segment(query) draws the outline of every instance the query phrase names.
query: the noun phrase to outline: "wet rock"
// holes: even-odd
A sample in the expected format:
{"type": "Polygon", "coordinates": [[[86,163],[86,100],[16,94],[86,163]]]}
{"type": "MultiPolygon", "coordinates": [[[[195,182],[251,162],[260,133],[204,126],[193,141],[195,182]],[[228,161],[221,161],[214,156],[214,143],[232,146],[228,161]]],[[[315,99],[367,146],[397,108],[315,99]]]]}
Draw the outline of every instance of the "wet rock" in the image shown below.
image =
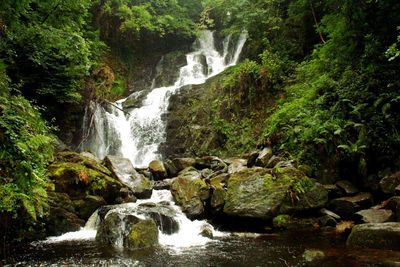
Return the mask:
{"type": "Polygon", "coordinates": [[[317,183],[313,180],[305,176],[291,186],[291,190],[285,200],[280,209],[280,212],[285,213],[300,213],[306,211],[319,209],[326,206],[328,202],[328,192],[321,184],[317,183]]]}
{"type": "Polygon", "coordinates": [[[284,215],[279,215],[273,218],[273,222],[272,220],[273,226],[275,228],[287,228],[290,223],[291,219],[292,218],[288,215],[282,214],[284,215]]]}
{"type": "Polygon", "coordinates": [[[352,218],[353,216],[357,211],[371,207],[373,203],[372,195],[369,193],[360,193],[354,196],[338,198],[331,201],[329,205],[331,210],[336,213],[342,217],[346,219],[352,218]]]}
{"type": "Polygon", "coordinates": [[[172,162],[177,171],[179,172],[189,167],[194,167],[196,163],[196,160],[193,158],[176,158],[172,160],[172,162]]]}
{"type": "Polygon", "coordinates": [[[217,186],[212,187],[212,192],[210,204],[213,209],[218,210],[218,211],[222,209],[225,203],[226,191],[221,185],[217,186]]]}
{"type": "Polygon", "coordinates": [[[325,254],[323,251],[314,249],[307,249],[303,254],[303,258],[306,262],[310,263],[321,260],[321,259],[325,258],[325,254]]]}
{"type": "Polygon", "coordinates": [[[400,185],[398,185],[395,189],[395,194],[396,196],[400,196],[400,185]]]}
{"type": "Polygon", "coordinates": [[[400,184],[400,171],[393,174],[389,175],[388,175],[381,179],[381,180],[379,183],[381,189],[383,193],[388,194],[394,194],[396,190],[396,186],[397,188],[400,184]]]}
{"type": "Polygon", "coordinates": [[[266,169],[251,168],[231,175],[228,181],[228,185],[223,212],[228,215],[232,216],[265,219],[272,219],[277,213],[281,205],[285,198],[290,185],[284,182],[276,182],[272,176],[266,169]]]}
{"type": "Polygon", "coordinates": [[[200,172],[193,168],[189,167],[184,170],[180,173],[178,177],[174,178],[171,185],[171,192],[173,196],[176,203],[181,206],[183,210],[189,218],[201,217],[204,213],[204,201],[210,197],[210,189],[208,185],[202,180],[200,172]]]}
{"type": "Polygon", "coordinates": [[[228,173],[231,174],[241,171],[247,168],[247,161],[243,159],[234,159],[228,167],[228,173]]]}
{"type": "Polygon", "coordinates": [[[350,235],[347,240],[347,246],[352,247],[372,248],[379,249],[383,249],[400,250],[400,222],[388,222],[386,223],[370,223],[358,225],[354,226],[350,235]]]}
{"type": "Polygon", "coordinates": [[[352,183],[346,180],[340,180],[342,181],[338,181],[336,184],[337,187],[344,191],[345,194],[349,195],[353,195],[358,193],[359,191],[352,183]]]}
{"type": "Polygon", "coordinates": [[[175,166],[173,162],[171,161],[173,160],[168,160],[164,162],[164,165],[167,171],[167,176],[170,178],[176,177],[178,175],[179,171],[175,166]]]}
{"type": "Polygon", "coordinates": [[[255,152],[251,152],[248,157],[247,163],[247,167],[250,168],[254,166],[255,166],[256,162],[257,159],[260,153],[257,151],[253,151],[255,152]]]}
{"type": "Polygon", "coordinates": [[[143,199],[150,198],[152,193],[152,184],[149,179],[142,175],[137,172],[133,166],[129,159],[124,158],[116,156],[112,156],[108,155],[104,161],[106,165],[112,172],[114,177],[116,178],[131,189],[136,198],[143,199]]]}
{"type": "Polygon", "coordinates": [[[274,168],[278,163],[283,161],[284,159],[281,157],[273,155],[269,160],[266,167],[269,168],[274,168]]]}
{"type": "Polygon", "coordinates": [[[158,160],[152,160],[149,165],[149,169],[151,173],[154,180],[161,180],[166,178],[167,176],[167,171],[165,167],[163,162],[158,160]]]}
{"type": "Polygon", "coordinates": [[[158,190],[170,190],[171,182],[172,184],[172,179],[165,179],[161,181],[156,181],[153,186],[153,189],[158,190]]]}
{"type": "Polygon", "coordinates": [[[394,213],[390,210],[380,209],[365,209],[367,210],[362,210],[356,213],[356,218],[360,221],[364,223],[383,223],[393,221],[394,217],[394,213]]]}
{"type": "Polygon", "coordinates": [[[387,201],[387,205],[386,207],[392,210],[394,213],[396,217],[396,221],[400,222],[400,196],[395,196],[391,198],[387,201]]]}
{"type": "Polygon", "coordinates": [[[324,227],[328,226],[333,227],[335,227],[337,225],[337,221],[334,217],[327,215],[320,217],[319,220],[319,224],[324,227]]]}
{"type": "Polygon", "coordinates": [[[204,237],[206,237],[212,239],[213,237],[213,231],[212,226],[208,224],[204,224],[201,228],[200,231],[200,235],[204,237]]]}
{"type": "Polygon", "coordinates": [[[335,213],[331,211],[324,208],[320,210],[320,213],[323,215],[327,215],[335,219],[336,220],[341,220],[341,217],[335,213]]]}
{"type": "Polygon", "coordinates": [[[168,202],[166,203],[154,203],[148,202],[150,203],[144,203],[138,206],[136,212],[145,216],[153,219],[156,224],[161,231],[166,234],[171,234],[175,233],[179,231],[179,223],[175,219],[176,215],[176,211],[170,206],[168,202]]]}
{"type": "Polygon", "coordinates": [[[107,204],[103,197],[99,196],[93,196],[89,195],[84,197],[84,199],[80,200],[75,204],[75,208],[77,215],[81,218],[86,221],[98,208],[107,204]]]}
{"type": "Polygon", "coordinates": [[[266,147],[260,152],[256,160],[256,161],[255,165],[261,167],[267,167],[269,161],[273,155],[272,149],[268,147],[266,147]]]}
{"type": "Polygon", "coordinates": [[[125,246],[129,249],[136,249],[152,247],[158,244],[158,238],[159,232],[156,223],[150,219],[145,220],[141,220],[132,226],[129,233],[127,237],[126,245],[125,246]]]}

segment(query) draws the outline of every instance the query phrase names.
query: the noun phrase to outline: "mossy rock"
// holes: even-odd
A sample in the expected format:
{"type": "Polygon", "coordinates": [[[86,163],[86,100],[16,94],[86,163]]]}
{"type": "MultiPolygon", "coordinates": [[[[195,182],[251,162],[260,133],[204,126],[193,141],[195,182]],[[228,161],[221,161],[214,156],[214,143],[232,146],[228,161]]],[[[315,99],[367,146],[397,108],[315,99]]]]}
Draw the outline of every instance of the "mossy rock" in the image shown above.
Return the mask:
{"type": "Polygon", "coordinates": [[[244,217],[269,220],[273,218],[277,213],[286,196],[287,192],[291,185],[278,180],[277,180],[271,175],[267,169],[257,168],[251,168],[232,174],[228,181],[228,185],[223,212],[229,216],[244,217]]]}
{"type": "Polygon", "coordinates": [[[158,238],[159,232],[156,223],[151,219],[145,219],[147,220],[142,220],[132,226],[127,238],[126,247],[130,249],[134,249],[147,248],[152,247],[158,244],[158,238]]]}
{"type": "Polygon", "coordinates": [[[183,210],[187,215],[187,216],[192,218],[202,216],[204,212],[204,207],[203,202],[207,200],[210,196],[210,189],[208,185],[201,179],[201,175],[196,169],[189,167],[180,173],[180,175],[172,181],[171,186],[171,192],[174,198],[176,203],[181,206],[183,210]]]}
{"type": "Polygon", "coordinates": [[[225,203],[226,193],[226,189],[225,189],[221,186],[215,186],[217,187],[213,187],[213,190],[211,198],[210,204],[213,209],[218,210],[222,209],[225,203]]]}
{"type": "Polygon", "coordinates": [[[285,214],[281,214],[273,218],[273,227],[276,228],[287,228],[291,220],[291,218],[290,216],[285,214]]]}

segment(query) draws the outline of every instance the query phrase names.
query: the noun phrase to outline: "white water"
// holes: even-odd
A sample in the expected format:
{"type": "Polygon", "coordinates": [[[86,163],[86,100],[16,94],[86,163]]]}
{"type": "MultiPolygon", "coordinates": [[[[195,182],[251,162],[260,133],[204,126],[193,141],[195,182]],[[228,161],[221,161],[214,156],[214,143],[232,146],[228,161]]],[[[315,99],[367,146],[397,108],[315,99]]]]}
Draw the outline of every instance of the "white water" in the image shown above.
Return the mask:
{"type": "MultiPolygon", "coordinates": [[[[213,241],[212,239],[200,235],[202,227],[206,226],[212,229],[213,235],[215,237],[220,237],[226,235],[223,233],[215,230],[210,224],[203,220],[196,220],[192,221],[187,218],[179,206],[175,205],[170,190],[154,190],[150,199],[140,200],[134,203],[130,203],[118,205],[118,207],[110,211],[106,216],[112,212],[117,212],[121,214],[131,214],[143,219],[145,219],[145,215],[136,213],[139,205],[147,203],[155,203],[166,202],[170,204],[168,205],[177,215],[173,218],[179,223],[179,228],[178,232],[170,235],[162,233],[159,229],[159,245],[166,246],[178,250],[192,246],[201,246],[213,241]]],[[[63,235],[55,237],[50,237],[38,243],[56,243],[68,241],[87,240],[94,240],[96,236],[97,230],[96,230],[99,225],[99,219],[96,211],[89,219],[84,228],[79,231],[67,233],[63,235]]],[[[115,246],[122,247],[123,239],[122,234],[120,239],[116,241],[115,246]]]]}
{"type": "Polygon", "coordinates": [[[223,42],[223,50],[221,55],[216,49],[214,36],[211,31],[204,31],[194,45],[195,51],[186,55],[187,65],[180,69],[180,74],[174,85],[167,87],[154,88],[141,103],[141,107],[122,111],[122,104],[126,99],[119,100],[113,105],[102,106],[96,103],[92,103],[86,113],[84,127],[88,137],[82,143],[82,150],[87,150],[95,154],[98,158],[102,159],[107,155],[113,155],[122,156],[131,160],[134,166],[139,167],[147,167],[149,162],[155,159],[160,159],[161,156],[158,151],[159,145],[165,141],[165,135],[166,125],[161,116],[167,111],[170,96],[183,86],[193,84],[199,84],[204,83],[207,79],[220,73],[228,67],[236,64],[247,38],[247,34],[241,34],[231,53],[229,48],[233,45],[231,36],[226,37],[223,42]],[[88,114],[93,114],[92,119],[88,114]]]}

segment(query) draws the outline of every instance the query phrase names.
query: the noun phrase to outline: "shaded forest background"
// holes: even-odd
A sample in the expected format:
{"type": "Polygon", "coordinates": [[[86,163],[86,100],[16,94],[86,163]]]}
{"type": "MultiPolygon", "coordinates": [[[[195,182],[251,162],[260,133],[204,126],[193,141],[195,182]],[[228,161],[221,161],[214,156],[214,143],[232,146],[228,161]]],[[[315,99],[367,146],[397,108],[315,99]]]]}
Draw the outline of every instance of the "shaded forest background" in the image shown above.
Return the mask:
{"type": "Polygon", "coordinates": [[[272,146],[275,152],[284,153],[300,163],[308,174],[322,180],[343,176],[362,186],[373,188],[382,175],[399,169],[400,134],[399,52],[400,38],[400,5],[399,1],[355,0],[216,0],[164,0],[141,1],[137,0],[66,0],[62,1],[38,0],[3,0],[0,4],[0,217],[23,218],[25,228],[34,227],[47,212],[47,190],[51,190],[46,175],[46,167],[53,159],[54,149],[59,138],[68,144],[79,144],[80,128],[85,105],[90,101],[113,101],[141,88],[135,81],[142,66],[168,52],[183,48],[188,49],[200,30],[205,28],[214,29],[226,34],[248,31],[249,36],[242,62],[210,82],[202,95],[185,104],[201,121],[205,114],[213,114],[208,118],[203,118],[208,130],[199,134],[199,140],[190,144],[199,154],[242,155],[260,146],[272,146]],[[213,145],[199,145],[205,133],[217,137],[213,145]]]}

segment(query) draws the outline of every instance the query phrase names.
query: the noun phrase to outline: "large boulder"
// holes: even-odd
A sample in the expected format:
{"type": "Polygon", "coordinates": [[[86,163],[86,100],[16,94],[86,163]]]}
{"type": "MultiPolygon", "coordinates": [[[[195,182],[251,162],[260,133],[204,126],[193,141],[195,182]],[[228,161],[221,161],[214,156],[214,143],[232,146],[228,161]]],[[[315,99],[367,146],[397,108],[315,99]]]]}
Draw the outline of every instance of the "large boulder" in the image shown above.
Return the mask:
{"type": "Polygon", "coordinates": [[[153,219],[156,224],[161,231],[166,234],[171,234],[175,233],[179,231],[179,223],[175,220],[176,216],[176,212],[173,207],[170,206],[168,202],[164,202],[156,203],[149,202],[147,203],[143,203],[138,206],[135,210],[138,214],[144,215],[145,217],[153,219]]]}
{"type": "Polygon", "coordinates": [[[151,173],[154,180],[161,180],[166,178],[167,176],[167,171],[165,167],[163,162],[159,160],[152,160],[149,165],[149,169],[151,173]]]}
{"type": "Polygon", "coordinates": [[[104,160],[105,164],[109,169],[112,173],[112,175],[122,183],[131,189],[134,195],[138,198],[150,198],[152,193],[152,184],[150,180],[143,175],[138,173],[133,166],[130,160],[126,158],[115,156],[108,155],[104,160]]]}
{"type": "Polygon", "coordinates": [[[154,246],[158,244],[158,236],[159,232],[156,224],[153,220],[149,219],[141,220],[137,223],[132,226],[128,235],[126,243],[126,247],[130,249],[135,249],[146,248],[154,246]]]}
{"type": "Polygon", "coordinates": [[[268,171],[268,170],[260,168],[251,168],[232,174],[228,181],[228,186],[225,199],[225,204],[223,210],[224,213],[230,216],[263,219],[271,219],[278,213],[279,209],[285,198],[290,185],[282,181],[276,181],[268,171]]]}
{"type": "Polygon", "coordinates": [[[347,240],[347,245],[350,247],[373,248],[378,249],[383,249],[400,250],[400,222],[388,222],[386,223],[370,223],[358,225],[354,226],[350,235],[347,240]]]}
{"type": "Polygon", "coordinates": [[[388,194],[394,194],[396,189],[396,187],[400,185],[400,171],[397,172],[390,175],[388,175],[381,179],[381,180],[379,183],[381,189],[383,193],[388,194]]]}
{"type": "Polygon", "coordinates": [[[201,217],[204,213],[204,203],[210,196],[210,189],[208,185],[201,178],[201,173],[195,169],[191,167],[185,169],[180,173],[178,177],[174,178],[171,185],[171,192],[173,196],[176,203],[181,206],[183,210],[189,218],[201,217]]]}
{"type": "Polygon", "coordinates": [[[62,152],[56,155],[56,161],[48,167],[48,175],[54,184],[54,190],[57,192],[67,193],[71,199],[82,199],[85,195],[102,196],[107,203],[112,203],[119,194],[120,189],[125,186],[117,180],[111,177],[111,173],[108,169],[91,159],[74,152],[62,152]]]}
{"type": "Polygon", "coordinates": [[[146,248],[147,247],[152,246],[158,243],[158,229],[155,223],[152,219],[142,219],[136,216],[129,214],[124,214],[117,210],[112,210],[107,212],[106,216],[101,222],[96,235],[96,241],[104,245],[112,245],[118,247],[122,247],[130,249],[146,248]]]}
{"type": "Polygon", "coordinates": [[[372,206],[373,202],[372,195],[369,193],[363,192],[365,193],[360,193],[354,196],[348,197],[343,197],[335,199],[332,200],[329,205],[331,210],[339,215],[345,219],[353,219],[354,213],[363,209],[366,209],[372,206]]]}
{"type": "Polygon", "coordinates": [[[316,210],[325,207],[329,200],[328,195],[328,191],[320,184],[315,181],[305,176],[292,184],[291,189],[281,207],[280,212],[285,214],[296,213],[300,213],[305,211],[316,210]]]}
{"type": "Polygon", "coordinates": [[[394,213],[390,210],[382,209],[365,209],[367,210],[362,210],[356,213],[355,215],[356,219],[364,223],[383,223],[393,221],[394,217],[394,213]]]}

